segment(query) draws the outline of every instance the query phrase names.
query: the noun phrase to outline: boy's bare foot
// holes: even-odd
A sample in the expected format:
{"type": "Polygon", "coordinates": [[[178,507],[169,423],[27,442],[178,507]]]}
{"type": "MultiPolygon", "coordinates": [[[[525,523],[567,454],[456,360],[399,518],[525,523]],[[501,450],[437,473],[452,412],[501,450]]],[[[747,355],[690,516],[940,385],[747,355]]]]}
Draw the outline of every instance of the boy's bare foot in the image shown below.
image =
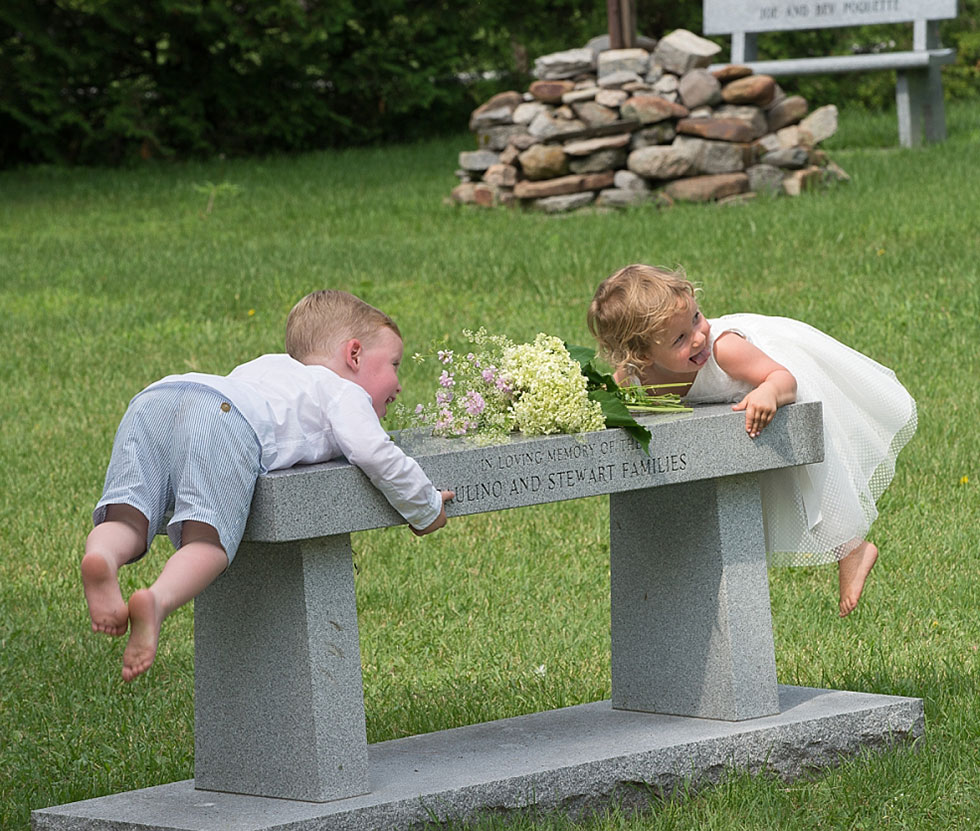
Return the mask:
{"type": "Polygon", "coordinates": [[[130,598],[128,607],[131,631],[123,656],[123,668],[122,673],[124,681],[131,681],[148,669],[154,661],[163,617],[156,596],[147,588],[135,592],[130,598]]]}
{"type": "Polygon", "coordinates": [[[839,613],[842,618],[851,613],[856,607],[864,587],[866,579],[873,567],[878,557],[878,550],[871,542],[863,541],[847,555],[839,561],[839,613]]]}
{"type": "Polygon", "coordinates": [[[115,636],[120,636],[126,633],[129,615],[128,608],[122,597],[115,572],[105,557],[96,552],[90,552],[85,554],[81,562],[81,570],[83,585],[94,632],[100,632],[115,636]]]}

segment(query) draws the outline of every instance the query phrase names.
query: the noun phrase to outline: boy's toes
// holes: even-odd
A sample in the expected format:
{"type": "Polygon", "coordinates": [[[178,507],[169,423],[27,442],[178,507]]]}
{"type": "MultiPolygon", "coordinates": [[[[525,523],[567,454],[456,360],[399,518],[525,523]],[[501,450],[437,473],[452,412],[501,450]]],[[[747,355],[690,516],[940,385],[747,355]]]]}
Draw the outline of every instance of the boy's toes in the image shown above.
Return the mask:
{"type": "Polygon", "coordinates": [[[148,590],[140,590],[133,594],[129,602],[129,615],[132,626],[129,640],[124,651],[122,676],[125,681],[130,681],[147,671],[155,659],[162,617],[155,596],[148,590]]]}

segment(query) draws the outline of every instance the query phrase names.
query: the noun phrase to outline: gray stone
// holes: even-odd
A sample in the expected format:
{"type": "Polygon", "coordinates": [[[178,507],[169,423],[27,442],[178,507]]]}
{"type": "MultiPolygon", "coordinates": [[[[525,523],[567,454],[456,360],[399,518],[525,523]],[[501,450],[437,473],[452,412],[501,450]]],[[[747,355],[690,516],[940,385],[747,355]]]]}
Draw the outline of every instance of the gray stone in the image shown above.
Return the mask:
{"type": "Polygon", "coordinates": [[[594,126],[612,123],[619,119],[619,114],[617,110],[601,105],[595,101],[590,100],[572,104],[574,112],[580,121],[589,126],[594,126]]]}
{"type": "Polygon", "coordinates": [[[497,153],[489,150],[479,150],[475,151],[464,151],[460,152],[458,159],[459,166],[464,170],[482,173],[491,166],[499,162],[499,157],[497,153]]]}
{"type": "Polygon", "coordinates": [[[591,49],[581,48],[562,51],[539,57],[535,61],[533,74],[536,78],[549,80],[556,79],[570,78],[583,73],[593,71],[595,67],[595,56],[591,49]]]}
{"type": "Polygon", "coordinates": [[[768,129],[773,132],[800,121],[808,113],[808,102],[801,96],[796,95],[783,98],[780,102],[769,108],[768,113],[768,129]]]}
{"type": "Polygon", "coordinates": [[[599,79],[599,83],[600,87],[608,89],[615,88],[619,88],[628,83],[641,81],[642,80],[637,73],[626,70],[621,70],[611,73],[599,79]]]}
{"type": "Polygon", "coordinates": [[[678,91],[680,83],[680,79],[674,74],[668,73],[662,76],[657,81],[653,83],[652,88],[657,94],[664,95],[678,91]]]}
{"type": "Polygon", "coordinates": [[[562,103],[567,104],[574,104],[578,102],[593,100],[601,88],[591,85],[587,87],[575,89],[562,95],[562,103]]]}
{"type": "Polygon", "coordinates": [[[779,168],[792,169],[800,169],[807,166],[809,162],[809,154],[805,148],[801,147],[783,148],[766,154],[761,158],[761,163],[779,168]]]}
{"type": "Polygon", "coordinates": [[[512,165],[500,163],[492,166],[486,170],[483,178],[485,182],[497,187],[512,187],[516,184],[517,178],[517,168],[512,165]]]}
{"type": "Polygon", "coordinates": [[[717,104],[721,99],[721,85],[712,72],[702,68],[696,68],[685,74],[679,81],[678,90],[681,102],[690,110],[698,107],[717,104]]]}
{"type": "Polygon", "coordinates": [[[663,66],[657,63],[651,62],[651,66],[644,79],[647,83],[652,84],[659,80],[664,75],[665,71],[663,66]]]}
{"type": "Polygon", "coordinates": [[[600,191],[595,204],[600,207],[624,208],[635,206],[649,202],[651,195],[649,190],[623,189],[612,188],[600,191]]]}
{"type": "Polygon", "coordinates": [[[836,132],[838,125],[838,111],[836,105],[830,104],[819,108],[811,113],[798,124],[801,135],[811,146],[819,143],[830,137],[836,132]]]}
{"type": "Polygon", "coordinates": [[[645,125],[657,123],[668,119],[685,118],[689,113],[686,108],[661,96],[638,94],[628,99],[621,107],[621,113],[624,117],[634,119],[645,125]]]}
{"type": "Polygon", "coordinates": [[[469,181],[459,183],[451,192],[450,197],[452,202],[459,204],[472,204],[475,200],[475,182],[469,181]]]}
{"type": "Polygon", "coordinates": [[[768,130],[768,122],[765,111],[760,107],[748,105],[725,104],[715,108],[713,115],[718,118],[739,120],[748,124],[756,135],[763,136],[768,130]]]}
{"type": "Polygon", "coordinates": [[[676,143],[671,145],[655,145],[633,150],[629,155],[627,162],[628,168],[631,172],[648,179],[674,179],[687,175],[695,168],[696,150],[691,144],[678,146],[676,143]]]}
{"type": "Polygon", "coordinates": [[[697,176],[674,180],[665,187],[666,194],[671,198],[679,201],[702,202],[721,200],[734,195],[744,193],[748,190],[748,175],[743,172],[717,174],[697,176]]]}
{"type": "Polygon", "coordinates": [[[574,174],[541,181],[534,181],[522,180],[515,185],[514,192],[519,199],[537,199],[553,196],[601,190],[612,185],[613,181],[613,171],[604,171],[598,173],[574,174]]]}
{"type": "Polygon", "coordinates": [[[568,160],[564,151],[560,145],[552,145],[539,144],[531,147],[519,155],[518,160],[526,178],[532,180],[541,180],[561,176],[568,172],[568,160]]]}
{"type": "Polygon", "coordinates": [[[480,147],[486,148],[492,151],[502,151],[513,138],[526,132],[525,125],[512,124],[486,128],[477,133],[477,137],[480,147]]]}
{"type": "Polygon", "coordinates": [[[626,159],[626,150],[619,148],[608,148],[585,156],[571,159],[569,163],[569,170],[573,173],[590,173],[616,169],[622,166],[626,159]]]}
{"type": "Polygon", "coordinates": [[[633,149],[638,149],[643,147],[667,144],[671,143],[677,134],[676,123],[672,121],[666,121],[640,129],[633,133],[631,144],[633,149]]]}
{"type": "Polygon", "coordinates": [[[582,192],[541,198],[534,200],[533,207],[547,213],[561,213],[573,211],[591,204],[595,199],[595,194],[591,192],[582,192]]]}
{"type": "Polygon", "coordinates": [[[565,153],[572,156],[585,156],[599,151],[626,147],[630,142],[631,134],[618,134],[618,135],[573,141],[566,143],[563,147],[565,153]]]}
{"type": "Polygon", "coordinates": [[[532,101],[530,102],[524,102],[515,108],[512,115],[512,119],[515,124],[522,124],[526,125],[531,123],[535,117],[542,113],[546,113],[550,111],[548,105],[538,101],[532,101]]]}
{"type": "Polygon", "coordinates": [[[517,818],[530,810],[546,815],[551,811],[571,812],[572,819],[587,821],[591,812],[607,810],[612,802],[629,810],[651,807],[651,794],[695,791],[743,771],[768,774],[790,781],[857,756],[915,740],[925,732],[922,699],[787,686],[778,687],[780,714],[739,723],[615,710],[605,701],[389,741],[369,746],[373,791],[366,795],[319,804],[196,790],[190,780],[33,811],[33,831],[282,831],[409,831],[436,822],[476,822],[487,813],[517,818]]]}
{"type": "Polygon", "coordinates": [[[619,190],[636,191],[648,191],[650,186],[647,180],[627,169],[615,171],[614,178],[614,188],[619,190]]]}
{"type": "Polygon", "coordinates": [[[693,158],[694,170],[700,173],[709,174],[731,173],[744,170],[749,153],[748,145],[735,142],[712,140],[683,135],[677,135],[672,146],[693,158]]]}
{"type": "Polygon", "coordinates": [[[495,95],[472,112],[469,122],[469,129],[474,132],[494,125],[507,124],[512,122],[511,116],[515,108],[521,103],[522,95],[515,91],[505,91],[495,95]]]}
{"type": "Polygon", "coordinates": [[[611,108],[616,109],[625,101],[629,98],[629,93],[620,89],[601,89],[595,96],[596,103],[611,108]]]}
{"type": "Polygon", "coordinates": [[[682,75],[694,68],[707,67],[711,62],[712,58],[722,50],[720,46],[687,30],[677,29],[659,41],[652,57],[655,62],[677,75],[682,75]]]}
{"type": "Polygon", "coordinates": [[[777,134],[768,134],[760,137],[755,143],[758,150],[764,153],[779,149],[782,145],[777,134]]]}
{"type": "Polygon", "coordinates": [[[597,63],[597,73],[601,83],[603,77],[622,70],[634,73],[641,77],[648,71],[650,56],[646,49],[638,48],[629,48],[627,49],[608,50],[599,53],[597,63]]]}
{"type": "Polygon", "coordinates": [[[579,132],[587,127],[584,123],[576,119],[571,120],[557,117],[547,112],[542,112],[535,117],[526,130],[531,136],[542,139],[548,139],[579,132]]]}
{"type": "Polygon", "coordinates": [[[798,196],[805,190],[818,186],[823,181],[823,173],[820,167],[815,166],[811,166],[801,169],[788,171],[784,177],[783,182],[783,192],[790,196],[798,196]]]}
{"type": "Polygon", "coordinates": [[[758,193],[779,194],[782,190],[782,182],[784,173],[780,168],[767,164],[760,163],[747,168],[746,172],[749,178],[749,190],[758,193]]]}
{"type": "Polygon", "coordinates": [[[804,139],[801,135],[800,130],[798,125],[792,125],[779,129],[775,134],[777,141],[777,147],[771,149],[778,149],[782,148],[786,149],[799,146],[804,143],[804,139]]]}
{"type": "MultiPolygon", "coordinates": [[[[608,34],[602,34],[589,40],[585,47],[590,49],[598,56],[599,53],[610,49],[610,38],[608,34]]],[[[653,51],[657,43],[656,39],[645,36],[641,34],[637,34],[635,38],[634,47],[645,49],[648,53],[653,51]]]]}

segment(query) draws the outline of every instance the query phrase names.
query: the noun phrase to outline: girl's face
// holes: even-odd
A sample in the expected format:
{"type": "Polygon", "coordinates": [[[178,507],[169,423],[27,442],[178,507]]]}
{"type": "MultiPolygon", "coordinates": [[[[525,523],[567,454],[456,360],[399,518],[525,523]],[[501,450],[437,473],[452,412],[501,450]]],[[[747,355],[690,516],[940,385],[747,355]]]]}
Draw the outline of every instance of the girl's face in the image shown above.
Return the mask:
{"type": "Polygon", "coordinates": [[[707,361],[710,356],[710,349],[708,342],[710,327],[693,298],[687,296],[663,329],[659,343],[652,344],[649,355],[651,367],[676,375],[690,375],[697,372],[707,361]]]}

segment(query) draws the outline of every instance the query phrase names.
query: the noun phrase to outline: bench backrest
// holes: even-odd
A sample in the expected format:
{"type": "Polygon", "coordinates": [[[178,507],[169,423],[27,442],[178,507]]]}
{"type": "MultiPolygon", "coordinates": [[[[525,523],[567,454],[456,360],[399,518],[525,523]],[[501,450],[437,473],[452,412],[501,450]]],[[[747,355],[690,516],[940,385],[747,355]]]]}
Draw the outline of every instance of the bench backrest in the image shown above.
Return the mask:
{"type": "Polygon", "coordinates": [[[703,0],[703,30],[705,34],[730,34],[738,32],[752,33],[910,22],[921,22],[955,18],[957,14],[957,0],[703,0]]]}
{"type": "Polygon", "coordinates": [[[731,34],[731,63],[751,62],[757,58],[755,39],[757,33],[820,28],[839,28],[852,26],[914,22],[913,40],[915,52],[939,48],[938,22],[943,19],[955,18],[957,14],[957,0],[703,0],[703,32],[710,35],[731,34]]]}

